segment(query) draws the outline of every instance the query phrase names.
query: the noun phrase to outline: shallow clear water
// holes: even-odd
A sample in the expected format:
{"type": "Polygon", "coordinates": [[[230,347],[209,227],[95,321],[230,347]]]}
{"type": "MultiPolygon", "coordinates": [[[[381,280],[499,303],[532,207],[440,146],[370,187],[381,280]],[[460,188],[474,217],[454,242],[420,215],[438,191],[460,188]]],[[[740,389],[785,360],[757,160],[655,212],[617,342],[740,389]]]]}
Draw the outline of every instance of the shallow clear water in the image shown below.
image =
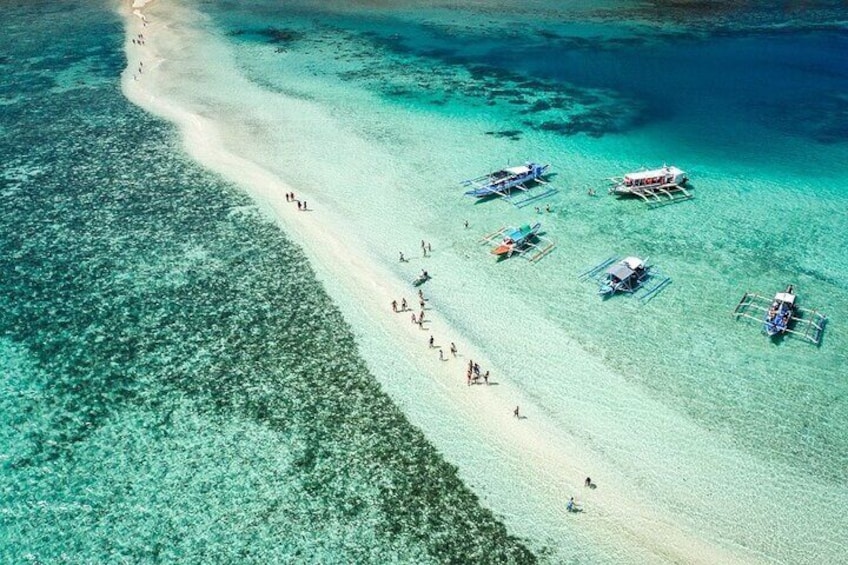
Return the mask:
{"type": "Polygon", "coordinates": [[[182,152],[174,128],[132,106],[121,94],[117,78],[125,66],[122,21],[101,4],[33,2],[4,8],[4,32],[0,38],[1,87],[0,264],[0,556],[1,562],[446,562],[534,562],[534,555],[484,508],[447,463],[387,398],[358,355],[353,335],[317,281],[304,256],[241,192],[191,162],[182,152]]]}
{"type": "Polygon", "coordinates": [[[244,196],[186,159],[171,128],[130,107],[117,90],[116,77],[124,66],[120,22],[97,7],[36,4],[8,9],[0,62],[13,79],[0,85],[3,177],[0,319],[3,386],[3,513],[0,546],[11,559],[241,560],[526,562],[528,547],[549,561],[612,562],[682,559],[621,530],[633,508],[603,499],[616,483],[662,518],[750,561],[839,563],[848,548],[848,382],[846,374],[848,295],[842,285],[848,229],[846,203],[848,48],[840,4],[774,14],[735,7],[720,12],[539,2],[510,5],[327,7],[310,3],[204,3],[202,15],[153,4],[148,17],[189,15],[173,29],[195,39],[182,56],[159,63],[162,95],[220,124],[228,149],[259,163],[308,197],[318,213],[341,219],[358,256],[407,281],[424,265],[435,275],[427,292],[434,310],[501,371],[495,377],[519,390],[538,413],[579,444],[586,459],[575,464],[599,482],[599,491],[585,493],[583,515],[563,518],[562,501],[583,477],[541,477],[519,454],[499,451],[498,429],[476,429],[473,410],[456,414],[444,406],[449,388],[403,356],[385,330],[327,265],[312,265],[334,302],[330,302],[300,250],[244,196]],[[819,348],[794,339],[766,340],[756,323],[734,322],[729,313],[745,290],[772,293],[792,282],[803,304],[820,308],[831,317],[819,348]],[[551,161],[555,171],[551,213],[465,199],[456,181],[529,158],[551,161]],[[648,255],[674,282],[647,305],[621,296],[602,303],[576,273],[610,254],[648,255]],[[605,196],[602,179],[665,160],[690,171],[694,200],[657,209],[605,196]],[[535,266],[516,259],[495,264],[476,238],[500,226],[538,217],[559,248],[535,266]],[[426,261],[416,254],[420,238],[431,240],[436,252],[426,261]],[[414,260],[396,263],[399,248],[414,260]]]}

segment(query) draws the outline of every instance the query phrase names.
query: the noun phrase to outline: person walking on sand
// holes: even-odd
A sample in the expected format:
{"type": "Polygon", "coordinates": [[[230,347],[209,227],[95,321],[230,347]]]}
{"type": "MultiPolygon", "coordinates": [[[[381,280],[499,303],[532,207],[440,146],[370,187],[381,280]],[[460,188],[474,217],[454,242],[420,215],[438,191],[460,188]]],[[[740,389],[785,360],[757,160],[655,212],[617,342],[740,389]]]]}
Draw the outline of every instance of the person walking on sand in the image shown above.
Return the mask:
{"type": "Polygon", "coordinates": [[[403,298],[401,302],[401,305],[402,311],[406,311],[407,307],[407,302],[405,298],[403,298]]]}
{"type": "Polygon", "coordinates": [[[434,339],[433,335],[430,335],[429,342],[429,347],[432,348],[434,347],[434,339]]]}
{"type": "Polygon", "coordinates": [[[440,361],[445,361],[445,359],[444,354],[442,349],[439,349],[439,353],[440,361]]]}
{"type": "Polygon", "coordinates": [[[423,310],[425,306],[425,301],[422,299],[420,299],[419,302],[420,308],[423,310]]]}
{"type": "Polygon", "coordinates": [[[586,477],[584,484],[584,486],[589,487],[593,486],[592,485],[592,482],[590,477],[586,477]]]}
{"type": "Polygon", "coordinates": [[[520,418],[519,411],[519,406],[516,406],[516,407],[513,413],[515,418],[520,418]]]}
{"type": "Polygon", "coordinates": [[[489,371],[487,370],[483,376],[484,381],[486,385],[488,385],[489,371]]]}
{"type": "Polygon", "coordinates": [[[392,306],[393,312],[398,312],[397,306],[397,302],[396,300],[392,300],[391,304],[392,306]]]}
{"type": "Polygon", "coordinates": [[[304,199],[303,206],[302,210],[305,211],[307,210],[307,203],[304,199]]]}
{"type": "Polygon", "coordinates": [[[406,261],[404,256],[403,252],[399,252],[399,260],[400,262],[404,262],[406,261]]]}
{"type": "Polygon", "coordinates": [[[457,349],[455,343],[453,342],[450,343],[450,348],[451,354],[455,357],[457,353],[457,349]]]}
{"type": "Polygon", "coordinates": [[[573,512],[574,510],[574,501],[573,497],[570,497],[570,498],[566,506],[566,507],[569,512],[573,512]]]}
{"type": "Polygon", "coordinates": [[[417,322],[416,316],[414,312],[411,315],[411,320],[413,324],[416,324],[417,322]]]}
{"type": "Polygon", "coordinates": [[[302,210],[302,206],[300,201],[298,199],[297,202],[297,207],[299,211],[302,210]]]}
{"type": "Polygon", "coordinates": [[[426,300],[424,298],[423,290],[421,289],[419,289],[418,294],[420,300],[422,301],[426,300]]]}

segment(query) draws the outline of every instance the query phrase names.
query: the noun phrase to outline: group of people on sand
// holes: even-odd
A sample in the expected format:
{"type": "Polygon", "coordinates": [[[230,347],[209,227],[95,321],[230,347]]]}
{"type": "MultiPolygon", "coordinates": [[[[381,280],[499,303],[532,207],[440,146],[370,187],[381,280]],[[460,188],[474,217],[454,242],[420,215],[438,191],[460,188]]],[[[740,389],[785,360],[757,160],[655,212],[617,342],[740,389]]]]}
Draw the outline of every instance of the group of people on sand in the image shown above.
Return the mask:
{"type": "Polygon", "coordinates": [[[307,211],[307,203],[305,200],[302,202],[296,198],[294,192],[286,193],[286,198],[287,202],[296,202],[297,204],[298,210],[303,211],[307,211]]]}
{"type": "MultiPolygon", "coordinates": [[[[423,291],[419,289],[418,294],[420,311],[417,317],[414,311],[411,315],[411,322],[418,325],[420,329],[424,329],[423,326],[425,319],[425,308],[426,300],[423,291]]],[[[397,313],[409,311],[409,306],[405,297],[401,299],[400,303],[396,300],[392,300],[391,305],[393,312],[397,313]]]]}
{"type": "Polygon", "coordinates": [[[481,373],[480,365],[471,360],[469,361],[466,373],[466,377],[467,385],[475,384],[479,384],[479,379],[482,377],[486,385],[488,385],[490,373],[487,369],[486,373],[481,373]]]}
{"type": "MultiPolygon", "coordinates": [[[[143,34],[139,33],[136,38],[132,38],[132,43],[140,46],[145,44],[145,42],[143,34]]],[[[139,61],[139,65],[137,69],[137,74],[133,74],[133,79],[137,81],[139,76],[143,71],[143,61],[139,61]]]]}
{"type": "MultiPolygon", "coordinates": [[[[418,297],[420,310],[417,316],[414,311],[411,314],[411,322],[418,325],[420,329],[424,329],[425,317],[425,308],[427,300],[424,295],[423,290],[418,289],[418,297]]],[[[391,301],[391,307],[393,312],[398,313],[405,312],[410,309],[406,298],[404,296],[399,303],[396,299],[391,301]]],[[[429,347],[438,349],[439,353],[439,357],[441,361],[447,361],[448,359],[445,355],[444,349],[435,343],[435,337],[431,334],[428,341],[429,347]]],[[[458,349],[454,342],[450,342],[449,350],[453,358],[457,356],[458,349]]],[[[485,376],[488,377],[488,371],[485,376]]]]}

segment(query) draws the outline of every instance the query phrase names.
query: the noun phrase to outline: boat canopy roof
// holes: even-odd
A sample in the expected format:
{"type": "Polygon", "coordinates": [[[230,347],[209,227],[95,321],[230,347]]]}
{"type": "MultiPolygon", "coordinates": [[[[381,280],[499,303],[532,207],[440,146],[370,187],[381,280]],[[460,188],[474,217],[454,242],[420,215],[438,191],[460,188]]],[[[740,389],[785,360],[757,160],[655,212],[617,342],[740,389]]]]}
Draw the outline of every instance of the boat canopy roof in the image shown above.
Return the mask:
{"type": "Polygon", "coordinates": [[[682,170],[674,166],[666,166],[656,169],[634,172],[626,174],[624,178],[632,180],[639,180],[649,178],[654,178],[659,176],[668,175],[679,176],[677,175],[686,174],[682,170]]]}
{"type": "Polygon", "coordinates": [[[505,169],[505,171],[513,175],[521,175],[525,174],[530,173],[532,169],[530,165],[524,165],[520,166],[512,167],[505,169]]]}
{"type": "Polygon", "coordinates": [[[637,270],[644,267],[644,261],[637,257],[633,256],[629,256],[624,259],[619,263],[624,264],[633,270],[637,270]]]}
{"type": "Polygon", "coordinates": [[[794,304],[796,296],[792,294],[785,292],[780,292],[775,295],[775,300],[786,303],[790,304],[794,304]]]}
{"type": "Polygon", "coordinates": [[[515,229],[511,229],[508,235],[508,238],[515,239],[521,239],[531,234],[536,226],[532,226],[532,228],[530,224],[525,224],[515,229]]]}
{"type": "Polygon", "coordinates": [[[612,276],[620,280],[625,280],[629,278],[635,274],[634,270],[629,267],[626,264],[620,263],[613,266],[607,270],[607,274],[612,276]]]}

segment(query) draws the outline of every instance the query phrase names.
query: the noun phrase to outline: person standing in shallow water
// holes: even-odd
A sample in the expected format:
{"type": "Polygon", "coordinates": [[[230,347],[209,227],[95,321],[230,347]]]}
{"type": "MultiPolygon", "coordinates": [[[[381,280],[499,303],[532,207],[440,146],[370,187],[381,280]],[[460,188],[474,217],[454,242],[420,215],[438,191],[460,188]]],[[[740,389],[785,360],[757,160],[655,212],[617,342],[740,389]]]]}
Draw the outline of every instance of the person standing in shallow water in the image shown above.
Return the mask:
{"type": "Polygon", "coordinates": [[[519,411],[519,406],[516,406],[516,407],[513,413],[515,418],[520,418],[519,411]]]}

